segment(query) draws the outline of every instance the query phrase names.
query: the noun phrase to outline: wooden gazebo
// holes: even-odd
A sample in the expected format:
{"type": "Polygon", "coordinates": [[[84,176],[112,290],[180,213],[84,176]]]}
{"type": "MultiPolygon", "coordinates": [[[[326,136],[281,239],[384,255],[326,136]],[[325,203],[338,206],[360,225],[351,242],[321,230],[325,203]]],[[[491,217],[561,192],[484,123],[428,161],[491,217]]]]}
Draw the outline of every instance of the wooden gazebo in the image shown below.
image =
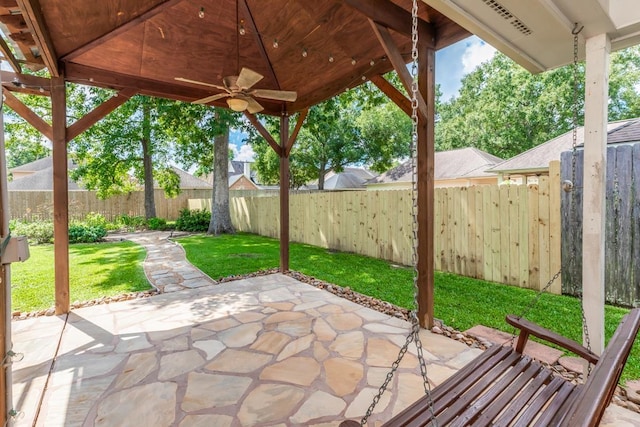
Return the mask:
{"type": "MultiPolygon", "coordinates": [[[[280,116],[280,136],[272,136],[263,128],[256,116],[245,111],[246,116],[280,157],[280,269],[288,270],[289,215],[288,178],[288,156],[309,107],[369,80],[376,85],[407,113],[411,111],[410,100],[381,76],[395,68],[407,88],[412,83],[405,64],[411,60],[411,0],[292,1],[288,0],[160,0],[88,2],[84,0],[8,0],[0,3],[0,28],[6,36],[0,50],[15,72],[1,72],[6,103],[52,142],[54,170],[55,297],[57,314],[69,312],[67,143],[135,94],[141,94],[190,102],[218,93],[219,89],[177,80],[179,78],[221,85],[222,77],[237,75],[243,66],[263,75],[259,89],[297,91],[297,101],[291,102],[260,100],[266,114],[280,116]],[[79,120],[69,124],[66,115],[65,82],[98,86],[117,90],[116,95],[79,120]],[[51,96],[52,123],[45,122],[15,97],[13,91],[51,96]],[[51,78],[33,77],[23,71],[48,69],[51,78]],[[289,135],[289,115],[300,112],[294,131],[289,135]]],[[[420,245],[419,271],[420,291],[420,319],[424,326],[431,325],[433,317],[433,230],[432,223],[434,134],[433,129],[435,86],[434,61],[435,51],[467,37],[470,32],[420,1],[419,16],[419,150],[418,154],[420,245]]],[[[6,387],[11,372],[2,371],[0,386],[7,398],[0,403],[0,413],[6,414],[11,407],[11,399],[6,387]]],[[[5,304],[1,304],[0,317],[5,332],[3,348],[10,347],[10,327],[5,304]]],[[[227,108],[224,98],[209,104],[227,108]]],[[[5,287],[5,300],[10,298],[5,287]]]]}
{"type": "MultiPolygon", "coordinates": [[[[217,84],[244,66],[266,76],[260,83],[260,89],[297,91],[296,102],[262,102],[264,113],[281,117],[280,137],[270,136],[254,115],[244,112],[280,157],[281,269],[288,270],[288,155],[309,107],[368,80],[376,85],[407,113],[411,102],[381,76],[394,68],[406,87],[410,84],[406,64],[410,60],[411,0],[101,0],[1,0],[0,5],[0,51],[15,72],[1,71],[5,102],[52,141],[54,162],[54,196],[56,313],[69,312],[68,262],[67,143],[136,93],[191,102],[218,93],[218,89],[181,81],[175,77],[217,84]],[[116,89],[117,95],[74,123],[66,122],[65,81],[116,89]],[[24,92],[52,97],[52,123],[45,122],[17,99],[12,92],[24,92]],[[22,74],[26,69],[35,70],[47,67],[50,79],[22,74]],[[294,132],[289,135],[289,115],[300,112],[294,132]]],[[[435,51],[467,37],[472,31],[535,73],[571,62],[572,24],[577,21],[586,27],[580,35],[580,57],[587,59],[586,139],[585,160],[585,219],[585,277],[597,279],[585,293],[592,331],[597,328],[603,305],[603,214],[606,123],[607,68],[609,51],[640,42],[640,10],[633,0],[543,0],[532,2],[513,0],[419,0],[419,105],[418,160],[419,282],[420,322],[428,327],[433,319],[433,128],[435,85],[434,64],[435,51]]],[[[5,270],[0,305],[0,346],[7,351],[10,347],[7,274],[5,270]]],[[[0,389],[7,399],[0,399],[0,412],[6,415],[12,404],[6,385],[10,378],[10,368],[0,370],[0,389]]],[[[5,209],[0,220],[2,238],[8,233],[5,209]]],[[[605,339],[598,331],[592,339],[599,348],[605,339]]],[[[0,198],[6,207],[6,185],[0,184],[0,198]]],[[[227,107],[224,98],[210,104],[227,107]]]]}

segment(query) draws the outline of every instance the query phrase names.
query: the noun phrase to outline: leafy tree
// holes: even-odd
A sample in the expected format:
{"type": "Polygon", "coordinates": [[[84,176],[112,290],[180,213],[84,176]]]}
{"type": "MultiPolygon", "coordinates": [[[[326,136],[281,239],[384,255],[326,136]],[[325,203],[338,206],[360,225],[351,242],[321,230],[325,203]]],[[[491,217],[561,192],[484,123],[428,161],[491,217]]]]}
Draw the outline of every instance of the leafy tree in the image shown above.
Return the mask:
{"type": "Polygon", "coordinates": [[[176,142],[176,158],[188,169],[195,166],[197,175],[213,174],[212,199],[212,211],[208,230],[208,234],[234,233],[234,228],[231,220],[229,204],[228,167],[230,157],[229,142],[230,127],[238,125],[238,115],[226,109],[214,108],[202,105],[177,103],[182,105],[177,108],[171,108],[166,110],[161,119],[167,132],[176,142]]]}
{"type": "MultiPolygon", "coordinates": [[[[298,187],[313,179],[318,179],[318,189],[324,189],[324,176],[332,170],[340,173],[348,164],[367,164],[374,170],[381,172],[391,167],[396,160],[409,154],[411,123],[409,118],[396,106],[371,84],[367,83],[315,106],[310,109],[309,114],[290,155],[291,187],[298,187]]],[[[256,154],[254,166],[262,183],[275,184],[279,179],[279,158],[257,134],[249,129],[251,143],[256,154]]],[[[279,132],[274,118],[265,119],[266,127],[275,135],[279,132]]],[[[387,77],[398,86],[397,77],[393,74],[387,77]]],[[[295,120],[291,120],[292,126],[295,120]]]]}
{"type": "MultiPolygon", "coordinates": [[[[482,64],[475,70],[463,78],[459,96],[438,105],[438,121],[436,125],[436,143],[439,150],[473,146],[503,158],[509,158],[571,129],[573,113],[573,69],[571,65],[535,75],[531,74],[501,53],[496,53],[493,59],[482,64]]],[[[640,101],[637,89],[640,79],[640,47],[635,47],[612,54],[611,60],[609,120],[618,120],[640,116],[640,101]]],[[[584,64],[579,64],[578,71],[579,86],[578,107],[582,112],[584,104],[584,64]]]]}
{"type": "MultiPolygon", "coordinates": [[[[179,179],[169,165],[171,153],[171,144],[166,131],[160,123],[159,118],[167,108],[175,108],[175,102],[162,99],[136,95],[77,138],[70,144],[79,167],[71,172],[74,179],[81,180],[88,189],[95,190],[100,198],[135,190],[138,184],[131,177],[131,173],[140,182],[144,183],[145,216],[148,219],[156,216],[154,196],[154,176],[167,196],[174,197],[179,193],[179,179]]],[[[97,105],[111,95],[109,91],[96,88],[72,87],[68,99],[68,106],[79,116],[87,113],[93,106],[97,105]]]]}

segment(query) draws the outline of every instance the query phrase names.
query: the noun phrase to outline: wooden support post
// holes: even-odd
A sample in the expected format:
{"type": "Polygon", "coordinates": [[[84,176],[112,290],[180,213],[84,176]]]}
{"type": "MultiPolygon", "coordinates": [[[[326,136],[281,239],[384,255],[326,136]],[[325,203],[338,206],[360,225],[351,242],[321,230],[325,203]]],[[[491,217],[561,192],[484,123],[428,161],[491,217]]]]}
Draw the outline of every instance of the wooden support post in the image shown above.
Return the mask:
{"type": "MultiPolygon", "coordinates": [[[[10,264],[0,265],[0,341],[0,348],[4,357],[11,348],[12,344],[11,339],[11,277],[10,264]]],[[[3,239],[9,237],[9,218],[6,155],[4,140],[4,111],[0,109],[0,237],[3,239]]],[[[11,366],[9,363],[7,366],[0,369],[0,391],[2,398],[0,398],[0,414],[2,414],[3,425],[10,425],[9,415],[8,413],[12,408],[11,366]]]]}
{"type": "Polygon", "coordinates": [[[592,352],[601,355],[604,347],[605,232],[605,214],[607,146],[608,100],[608,80],[610,49],[610,40],[608,35],[602,34],[586,39],[585,109],[583,225],[583,267],[582,275],[583,293],[583,304],[592,352]]]}
{"type": "Polygon", "coordinates": [[[434,196],[434,164],[435,144],[434,129],[435,107],[435,50],[431,47],[422,44],[419,48],[418,81],[418,89],[426,103],[428,111],[426,117],[418,114],[417,155],[417,214],[418,228],[417,232],[418,242],[417,276],[418,284],[418,316],[421,327],[431,329],[434,321],[434,196]]]}
{"type": "Polygon", "coordinates": [[[65,83],[63,77],[52,77],[51,83],[52,120],[53,134],[53,171],[54,249],[55,277],[55,314],[62,314],[69,312],[69,259],[68,252],[69,248],[68,229],[68,182],[66,132],[66,102],[65,83]]]}
{"type": "Polygon", "coordinates": [[[287,147],[289,140],[289,118],[286,112],[282,114],[280,122],[280,189],[279,193],[280,203],[280,271],[285,272],[289,270],[289,180],[289,157],[287,147]]]}

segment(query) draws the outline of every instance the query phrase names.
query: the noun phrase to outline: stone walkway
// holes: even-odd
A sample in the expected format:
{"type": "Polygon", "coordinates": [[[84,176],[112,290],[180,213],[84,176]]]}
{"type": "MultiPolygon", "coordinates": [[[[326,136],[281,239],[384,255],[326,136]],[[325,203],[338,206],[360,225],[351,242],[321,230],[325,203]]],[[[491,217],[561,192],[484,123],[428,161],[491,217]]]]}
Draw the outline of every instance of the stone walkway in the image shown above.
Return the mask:
{"type": "MultiPolygon", "coordinates": [[[[135,234],[132,239],[149,248],[144,271],[166,293],[146,298],[76,309],[69,316],[45,317],[12,322],[15,351],[24,353],[24,360],[13,365],[13,407],[26,414],[15,426],[152,426],[156,427],[335,426],[344,418],[360,419],[376,393],[409,330],[409,323],[361,306],[278,273],[216,285],[186,262],[181,248],[166,240],[168,233],[135,234]]],[[[414,349],[409,351],[368,425],[377,426],[407,406],[424,393],[414,349]]],[[[437,385],[478,355],[480,351],[445,337],[422,330],[421,335],[432,385],[437,385]]],[[[602,426],[640,426],[639,415],[612,405],[602,426]]]]}
{"type": "Polygon", "coordinates": [[[130,240],[144,247],[147,255],[143,267],[148,280],[161,294],[186,289],[192,289],[217,283],[186,260],[184,249],[178,244],[174,242],[169,238],[187,234],[186,233],[162,231],[149,231],[151,232],[116,234],[110,235],[110,240],[130,240]]]}

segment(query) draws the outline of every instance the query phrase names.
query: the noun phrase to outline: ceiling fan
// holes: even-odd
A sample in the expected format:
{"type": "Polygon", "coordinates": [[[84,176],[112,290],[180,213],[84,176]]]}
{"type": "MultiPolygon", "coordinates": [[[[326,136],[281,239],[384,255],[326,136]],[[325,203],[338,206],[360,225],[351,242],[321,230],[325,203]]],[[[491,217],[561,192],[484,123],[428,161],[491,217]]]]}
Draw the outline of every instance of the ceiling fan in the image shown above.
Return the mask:
{"type": "Polygon", "coordinates": [[[176,76],[175,80],[188,83],[201,85],[215,88],[223,91],[223,92],[194,101],[197,104],[206,104],[210,102],[224,98],[228,98],[227,103],[230,109],[238,112],[247,110],[248,112],[253,114],[262,111],[264,108],[253,98],[259,98],[290,102],[294,102],[297,98],[297,93],[294,91],[289,91],[262,89],[250,89],[257,83],[264,78],[264,76],[248,68],[242,68],[238,76],[227,76],[222,79],[223,86],[188,79],[176,76]]]}

